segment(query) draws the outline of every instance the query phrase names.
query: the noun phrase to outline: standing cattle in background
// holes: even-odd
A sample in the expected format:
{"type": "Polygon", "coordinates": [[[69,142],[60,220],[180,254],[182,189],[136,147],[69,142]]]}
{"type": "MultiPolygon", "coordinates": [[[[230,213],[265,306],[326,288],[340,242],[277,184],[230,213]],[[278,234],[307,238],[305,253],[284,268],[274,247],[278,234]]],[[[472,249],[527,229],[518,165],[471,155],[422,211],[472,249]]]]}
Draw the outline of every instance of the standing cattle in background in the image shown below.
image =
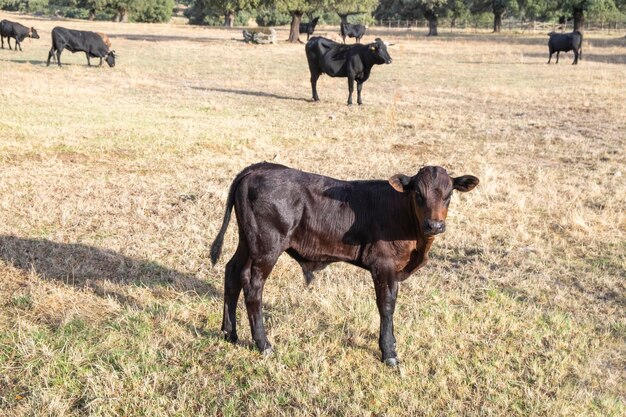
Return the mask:
{"type": "Polygon", "coordinates": [[[379,345],[383,361],[390,366],[398,365],[393,328],[393,317],[399,284],[427,262],[429,250],[437,234],[445,232],[445,221],[453,190],[464,192],[472,190],[479,182],[478,178],[468,175],[452,178],[443,167],[429,166],[420,169],[415,176],[395,175],[388,180],[344,181],[309,173],[270,163],[262,163],[250,166],[237,175],[230,187],[222,226],[211,248],[211,260],[214,265],[219,258],[233,207],[237,218],[239,240],[237,250],[226,266],[222,331],[226,339],[234,343],[238,340],[236,325],[236,308],[242,288],[253,339],[259,350],[266,354],[271,353],[272,347],[266,336],[262,314],[262,295],[265,282],[280,255],[285,252],[299,263],[307,282],[312,281],[313,273],[335,262],[346,262],[370,271],[373,278],[380,321],[379,345]]]}
{"type": "Polygon", "coordinates": [[[390,64],[392,60],[387,51],[386,45],[381,39],[377,38],[374,43],[363,45],[343,45],[323,37],[312,37],[305,47],[311,78],[313,101],[319,101],[316,86],[320,74],[326,74],[332,77],[347,77],[349,90],[348,105],[352,105],[352,97],[355,79],[357,82],[357,104],[362,105],[361,95],[362,85],[369,77],[373,65],[390,64]]]}
{"type": "Polygon", "coordinates": [[[91,66],[90,61],[90,57],[100,58],[99,66],[102,66],[103,57],[111,68],[115,66],[115,51],[110,51],[102,36],[94,32],[73,30],[60,27],[55,27],[52,31],[52,46],[49,52],[47,63],[48,67],[55,53],[59,68],[61,64],[60,58],[62,50],[67,49],[73,53],[78,52],[85,52],[87,58],[88,66],[91,66]]]}
{"type": "Polygon", "coordinates": [[[13,38],[15,39],[15,52],[19,48],[22,52],[21,43],[26,37],[36,39],[40,38],[36,30],[32,27],[29,28],[25,26],[18,23],[6,20],[2,20],[0,23],[0,40],[2,49],[4,49],[4,38],[6,37],[9,48],[11,51],[10,39],[13,38]]]}
{"type": "Polygon", "coordinates": [[[567,52],[573,50],[575,55],[573,65],[577,64],[579,58],[582,59],[582,45],[583,37],[582,33],[578,31],[574,31],[573,33],[561,34],[553,32],[549,33],[549,40],[548,44],[549,48],[549,59],[548,64],[550,64],[553,53],[557,51],[556,64],[558,64],[560,51],[567,52]]]}
{"type": "Polygon", "coordinates": [[[347,17],[340,15],[342,20],[341,21],[341,25],[340,30],[343,41],[344,44],[346,36],[348,37],[352,37],[356,38],[355,43],[360,43],[361,38],[363,37],[367,28],[366,26],[359,24],[351,24],[347,22],[347,17]]]}
{"type": "Polygon", "coordinates": [[[301,34],[306,33],[307,35],[307,42],[309,39],[311,34],[313,34],[315,30],[315,28],[319,20],[319,17],[315,17],[313,20],[307,23],[300,23],[299,29],[299,33],[301,34]]]}

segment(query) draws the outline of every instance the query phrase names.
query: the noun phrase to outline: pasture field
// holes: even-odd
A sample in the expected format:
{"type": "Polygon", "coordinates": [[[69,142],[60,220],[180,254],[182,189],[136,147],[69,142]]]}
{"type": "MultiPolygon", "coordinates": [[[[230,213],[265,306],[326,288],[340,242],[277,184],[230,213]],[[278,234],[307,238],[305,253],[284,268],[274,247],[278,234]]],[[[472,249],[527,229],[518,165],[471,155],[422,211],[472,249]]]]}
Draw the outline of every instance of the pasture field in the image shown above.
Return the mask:
{"type": "MultiPolygon", "coordinates": [[[[320,103],[311,103],[309,77],[303,45],[252,46],[240,42],[241,31],[168,25],[58,22],[4,13],[0,17],[35,25],[42,39],[23,42],[23,53],[0,49],[0,416],[312,416],[624,416],[626,411],[626,38],[589,34],[579,66],[571,66],[572,54],[562,55],[560,64],[547,66],[547,36],[458,33],[427,39],[422,31],[369,31],[364,42],[379,36],[397,44],[389,49],[394,63],[376,67],[363,89],[364,106],[348,107],[346,79],[319,79],[320,103]],[[482,181],[474,192],[453,196],[445,234],[436,239],[429,264],[401,285],[395,319],[401,368],[391,370],[380,363],[377,343],[379,323],[371,280],[367,272],[342,263],[330,266],[307,288],[297,263],[282,256],[265,287],[264,316],[276,353],[265,359],[253,348],[242,300],[239,309],[240,345],[230,346],[220,335],[224,267],[237,242],[235,221],[229,226],[222,259],[212,268],[207,250],[221,223],[229,182],[248,164],[265,160],[344,179],[387,178],[396,173],[414,174],[422,164],[440,164],[456,175],[474,174],[482,181]],[[59,25],[108,32],[119,55],[116,68],[87,68],[84,54],[63,53],[64,68],[45,67],[52,26],[59,25]]],[[[321,33],[337,37],[335,28],[321,28],[321,33]]]]}

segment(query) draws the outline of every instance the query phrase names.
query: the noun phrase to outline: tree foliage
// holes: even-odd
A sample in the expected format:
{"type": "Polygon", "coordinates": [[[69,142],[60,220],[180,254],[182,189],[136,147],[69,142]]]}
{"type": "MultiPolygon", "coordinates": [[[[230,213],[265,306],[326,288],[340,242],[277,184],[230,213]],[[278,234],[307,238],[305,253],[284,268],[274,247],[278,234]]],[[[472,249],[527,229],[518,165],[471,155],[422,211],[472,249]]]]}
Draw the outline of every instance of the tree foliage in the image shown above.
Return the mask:
{"type": "Polygon", "coordinates": [[[254,10],[259,4],[259,0],[195,0],[186,13],[190,19],[190,23],[195,24],[209,24],[216,21],[222,21],[227,26],[233,26],[237,14],[241,12],[254,10]]]}

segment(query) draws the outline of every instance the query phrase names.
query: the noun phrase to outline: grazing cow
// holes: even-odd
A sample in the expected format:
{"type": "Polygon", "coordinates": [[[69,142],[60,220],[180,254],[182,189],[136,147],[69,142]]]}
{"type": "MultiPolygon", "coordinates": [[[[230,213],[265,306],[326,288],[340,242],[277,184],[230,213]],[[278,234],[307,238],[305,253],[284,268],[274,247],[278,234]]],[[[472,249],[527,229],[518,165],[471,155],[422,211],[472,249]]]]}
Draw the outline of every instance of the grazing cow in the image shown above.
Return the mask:
{"type": "Polygon", "coordinates": [[[311,34],[313,34],[315,30],[315,28],[319,20],[319,17],[315,17],[313,20],[307,23],[300,23],[299,29],[299,33],[301,34],[306,33],[307,35],[307,42],[309,39],[311,34]]]}
{"type": "Polygon", "coordinates": [[[377,38],[374,43],[363,45],[343,45],[323,37],[312,37],[305,47],[311,78],[313,101],[319,101],[316,86],[320,74],[326,74],[332,77],[347,77],[349,90],[348,105],[352,105],[352,97],[355,79],[357,82],[357,104],[362,105],[361,95],[362,85],[369,77],[373,65],[390,64],[392,60],[387,51],[387,46],[381,39],[377,38]]]}
{"type": "Polygon", "coordinates": [[[16,22],[12,22],[7,20],[2,20],[0,23],[0,40],[2,49],[4,49],[4,38],[6,37],[9,48],[11,51],[10,39],[15,38],[15,52],[18,48],[22,52],[21,43],[27,36],[36,40],[40,38],[34,27],[29,28],[16,22]]]}
{"type": "Polygon", "coordinates": [[[90,57],[100,58],[99,66],[102,66],[103,57],[111,68],[115,66],[115,51],[110,51],[102,36],[94,32],[73,30],[61,27],[55,27],[52,31],[52,46],[50,50],[47,62],[48,67],[56,52],[56,57],[59,67],[61,67],[60,55],[63,50],[67,49],[73,53],[78,52],[85,52],[87,58],[88,66],[91,66],[90,61],[90,57]]]}
{"type": "Polygon", "coordinates": [[[344,44],[346,36],[351,37],[357,38],[356,39],[355,43],[360,43],[361,38],[364,36],[366,30],[366,26],[359,24],[352,24],[348,23],[346,19],[342,19],[340,31],[344,44]]]}
{"type": "Polygon", "coordinates": [[[285,252],[299,263],[307,283],[313,279],[313,272],[322,269],[331,263],[343,261],[370,271],[373,278],[381,324],[379,342],[383,361],[392,367],[398,364],[393,331],[393,318],[399,282],[404,280],[427,262],[429,250],[436,235],[445,231],[445,220],[453,190],[464,192],[472,190],[480,180],[470,175],[451,178],[443,167],[427,166],[411,177],[400,174],[392,176],[388,181],[344,181],[309,173],[270,163],[260,163],[248,167],[238,174],[230,187],[222,226],[211,248],[211,260],[214,265],[220,256],[225,233],[234,207],[239,229],[239,241],[236,251],[226,266],[222,331],[226,339],[234,343],[238,340],[236,321],[236,307],[242,288],[253,338],[258,348],[265,354],[271,353],[272,347],[266,336],[262,315],[262,295],[265,282],[281,253],[285,252]]]}
{"type": "Polygon", "coordinates": [[[556,63],[558,65],[560,51],[567,52],[573,50],[575,55],[573,65],[577,64],[579,58],[582,59],[582,45],[583,37],[582,33],[578,31],[575,31],[571,33],[561,34],[553,32],[549,33],[549,40],[548,44],[549,48],[549,59],[548,64],[550,64],[553,53],[557,52],[556,63]]]}

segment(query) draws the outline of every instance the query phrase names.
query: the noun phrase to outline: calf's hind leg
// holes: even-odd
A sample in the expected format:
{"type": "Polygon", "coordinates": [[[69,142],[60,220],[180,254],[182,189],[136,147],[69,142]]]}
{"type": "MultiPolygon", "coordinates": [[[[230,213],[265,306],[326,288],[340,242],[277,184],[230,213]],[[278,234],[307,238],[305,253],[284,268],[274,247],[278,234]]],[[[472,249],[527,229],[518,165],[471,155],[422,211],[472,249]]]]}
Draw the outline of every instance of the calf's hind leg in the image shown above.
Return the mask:
{"type": "Polygon", "coordinates": [[[271,259],[265,259],[257,261],[252,261],[249,270],[249,277],[247,270],[242,274],[243,280],[243,288],[247,312],[253,339],[258,349],[265,354],[270,354],[273,350],[271,345],[267,338],[263,322],[262,307],[262,296],[265,283],[278,257],[271,259]]]}
{"type": "Polygon", "coordinates": [[[52,47],[49,52],[47,62],[47,66],[51,65],[50,64],[51,59],[54,57],[54,47],[52,47]]]}
{"type": "Polygon", "coordinates": [[[347,104],[350,105],[352,105],[353,104],[352,99],[352,97],[354,89],[354,78],[349,76],[348,77],[348,83],[349,95],[347,104]]]}
{"type": "Polygon", "coordinates": [[[361,81],[357,81],[357,101],[358,105],[362,105],[362,101],[361,96],[363,82],[361,81]]]}
{"type": "Polygon", "coordinates": [[[242,289],[242,283],[244,279],[249,280],[250,264],[246,246],[240,242],[240,243],[235,253],[226,265],[224,285],[224,306],[222,326],[221,329],[226,340],[233,343],[237,342],[238,338],[236,326],[236,312],[238,300],[242,289]],[[248,276],[242,275],[245,270],[248,276]]]}
{"type": "Polygon", "coordinates": [[[320,74],[316,71],[311,71],[311,78],[310,78],[312,90],[312,97],[313,101],[320,101],[320,99],[318,95],[316,85],[317,87],[317,82],[319,78],[320,74]]]}

